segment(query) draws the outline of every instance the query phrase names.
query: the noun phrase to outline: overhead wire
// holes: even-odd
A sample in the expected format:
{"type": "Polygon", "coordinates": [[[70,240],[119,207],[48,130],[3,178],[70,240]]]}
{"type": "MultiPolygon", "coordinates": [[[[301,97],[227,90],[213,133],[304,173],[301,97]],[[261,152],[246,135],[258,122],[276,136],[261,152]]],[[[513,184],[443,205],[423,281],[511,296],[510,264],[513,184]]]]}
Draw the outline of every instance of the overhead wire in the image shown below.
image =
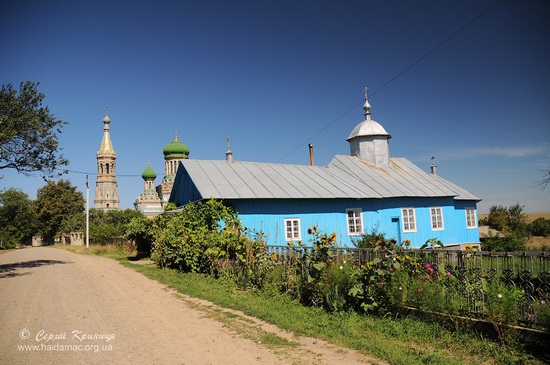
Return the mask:
{"type": "MultiPolygon", "coordinates": [[[[381,86],[374,90],[369,96],[370,97],[374,96],[377,93],[393,82],[429,56],[445,44],[495,7],[504,0],[498,0],[484,10],[479,14],[442,41],[395,76],[381,86]]],[[[348,109],[343,113],[294,148],[289,152],[275,162],[280,162],[317,136],[323,132],[363,103],[363,99],[348,109]]],[[[56,168],[56,170],[79,174],[92,175],[98,175],[94,173],[78,171],[61,169],[56,168]]],[[[117,177],[137,177],[142,175],[136,174],[123,174],[121,175],[117,174],[117,177]]]]}
{"type": "MultiPolygon", "coordinates": [[[[498,0],[484,10],[479,14],[442,41],[421,57],[419,58],[388,81],[368,95],[371,97],[400,77],[429,56],[446,43],[480,18],[499,4],[503,0],[498,0]]],[[[317,136],[353,110],[358,106],[365,102],[362,100],[322,128],[303,142],[302,142],[276,162],[280,162],[317,136]]]]}
{"type": "MultiPolygon", "coordinates": [[[[55,170],[65,172],[79,174],[96,176],[99,174],[95,172],[94,173],[90,172],[88,172],[78,171],[65,169],[55,168],[55,170]]],[[[116,174],[117,177],[141,177],[141,174],[116,174]]],[[[160,175],[157,176],[166,176],[162,174],[160,175]]]]}

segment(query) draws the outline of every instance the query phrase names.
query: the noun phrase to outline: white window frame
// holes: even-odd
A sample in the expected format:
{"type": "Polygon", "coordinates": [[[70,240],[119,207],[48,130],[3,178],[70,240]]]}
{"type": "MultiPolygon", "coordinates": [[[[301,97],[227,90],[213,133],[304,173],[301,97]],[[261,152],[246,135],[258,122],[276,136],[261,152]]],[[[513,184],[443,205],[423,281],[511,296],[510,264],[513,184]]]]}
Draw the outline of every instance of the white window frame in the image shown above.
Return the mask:
{"type": "Polygon", "coordinates": [[[402,228],[404,233],[412,232],[416,232],[417,230],[415,208],[402,208],[401,210],[402,224],[402,228]]]}
{"type": "Polygon", "coordinates": [[[300,218],[286,218],[284,219],[285,241],[300,241],[301,239],[301,225],[300,218]],[[288,227],[288,223],[290,223],[290,227],[291,229],[289,232],[288,227]]]}
{"type": "Polygon", "coordinates": [[[435,231],[439,231],[444,230],[444,223],[443,208],[441,207],[430,207],[430,213],[432,230],[435,231]]]}
{"type": "Polygon", "coordinates": [[[361,208],[346,208],[346,218],[348,233],[349,236],[361,236],[364,232],[363,227],[364,227],[363,223],[362,210],[361,208]],[[350,213],[354,214],[350,217],[350,213]]]}
{"type": "Polygon", "coordinates": [[[478,228],[477,217],[477,209],[473,207],[466,207],[465,210],[466,228],[469,229],[473,229],[478,228]],[[472,218],[473,218],[473,222],[472,223],[472,218]]]}

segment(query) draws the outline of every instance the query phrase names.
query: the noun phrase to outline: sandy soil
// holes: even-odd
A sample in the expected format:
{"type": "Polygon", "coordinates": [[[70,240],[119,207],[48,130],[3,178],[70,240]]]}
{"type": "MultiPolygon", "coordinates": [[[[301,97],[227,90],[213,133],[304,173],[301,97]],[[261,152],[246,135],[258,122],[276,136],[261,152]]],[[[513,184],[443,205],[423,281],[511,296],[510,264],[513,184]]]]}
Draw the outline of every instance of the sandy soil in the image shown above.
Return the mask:
{"type": "Polygon", "coordinates": [[[176,294],[162,285],[112,260],[95,256],[80,255],[58,249],[37,247],[20,249],[0,255],[0,364],[237,364],[368,364],[374,361],[350,350],[345,350],[320,340],[298,337],[238,312],[216,307],[210,303],[176,294]],[[257,340],[253,331],[280,337],[292,342],[295,346],[274,347],[257,340]]]}

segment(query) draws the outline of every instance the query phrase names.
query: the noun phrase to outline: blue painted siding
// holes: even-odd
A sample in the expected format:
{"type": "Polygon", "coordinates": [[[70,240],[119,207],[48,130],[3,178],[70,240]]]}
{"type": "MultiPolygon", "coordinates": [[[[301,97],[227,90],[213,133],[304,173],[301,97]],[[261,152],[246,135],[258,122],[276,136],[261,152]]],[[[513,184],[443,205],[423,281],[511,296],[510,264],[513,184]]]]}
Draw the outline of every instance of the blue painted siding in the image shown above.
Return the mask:
{"type": "MultiPolygon", "coordinates": [[[[244,226],[262,231],[267,235],[268,245],[286,245],[284,220],[288,218],[300,218],[301,240],[307,244],[310,238],[307,234],[307,229],[313,225],[329,234],[336,231],[338,244],[342,246],[353,246],[353,240],[359,237],[348,235],[346,208],[358,208],[362,210],[363,232],[370,233],[373,228],[378,228],[378,232],[384,232],[387,238],[394,238],[399,242],[410,239],[412,247],[419,247],[430,238],[440,239],[445,244],[474,243],[479,241],[479,232],[477,227],[470,229],[466,229],[466,208],[476,208],[476,201],[455,201],[452,197],[434,198],[407,198],[370,199],[246,199],[226,200],[239,214],[244,226]],[[416,232],[403,232],[401,208],[415,208],[416,232]],[[441,207],[443,212],[444,230],[432,230],[430,211],[430,207],[441,207]]],[[[202,197],[185,169],[181,168],[177,172],[176,181],[170,199],[179,206],[209,197],[202,197]]]]}
{"type": "Polygon", "coordinates": [[[285,235],[284,219],[291,218],[300,218],[301,240],[306,244],[310,238],[307,234],[307,228],[314,224],[321,230],[327,233],[336,232],[338,243],[343,246],[352,246],[355,237],[348,235],[346,209],[351,208],[360,208],[362,212],[364,233],[369,233],[374,227],[378,227],[378,232],[384,232],[387,238],[395,238],[400,242],[409,238],[413,247],[420,247],[427,239],[436,238],[447,244],[452,244],[470,242],[479,242],[479,232],[477,228],[471,229],[466,229],[466,220],[465,207],[476,207],[476,201],[456,201],[450,198],[404,198],[351,200],[347,199],[317,200],[313,199],[303,200],[288,200],[284,199],[262,200],[240,200],[228,201],[238,212],[244,226],[262,231],[268,235],[268,245],[286,244],[285,235]],[[402,225],[401,208],[415,208],[417,232],[403,233],[402,225]],[[441,207],[443,212],[444,230],[432,230],[431,224],[430,207],[441,207]]]}

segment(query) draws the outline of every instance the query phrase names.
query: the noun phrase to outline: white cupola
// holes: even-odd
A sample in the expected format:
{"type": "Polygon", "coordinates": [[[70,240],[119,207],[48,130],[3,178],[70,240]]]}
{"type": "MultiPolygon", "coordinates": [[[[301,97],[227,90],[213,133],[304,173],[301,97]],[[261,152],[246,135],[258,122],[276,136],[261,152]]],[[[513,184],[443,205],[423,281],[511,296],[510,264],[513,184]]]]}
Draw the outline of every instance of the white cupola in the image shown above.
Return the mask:
{"type": "Polygon", "coordinates": [[[389,140],[392,136],[378,123],[371,119],[371,114],[370,112],[371,106],[368,100],[367,90],[365,87],[365,103],[363,107],[365,111],[365,120],[358,124],[353,130],[347,139],[350,144],[350,154],[370,164],[380,167],[389,167],[389,140]]]}

